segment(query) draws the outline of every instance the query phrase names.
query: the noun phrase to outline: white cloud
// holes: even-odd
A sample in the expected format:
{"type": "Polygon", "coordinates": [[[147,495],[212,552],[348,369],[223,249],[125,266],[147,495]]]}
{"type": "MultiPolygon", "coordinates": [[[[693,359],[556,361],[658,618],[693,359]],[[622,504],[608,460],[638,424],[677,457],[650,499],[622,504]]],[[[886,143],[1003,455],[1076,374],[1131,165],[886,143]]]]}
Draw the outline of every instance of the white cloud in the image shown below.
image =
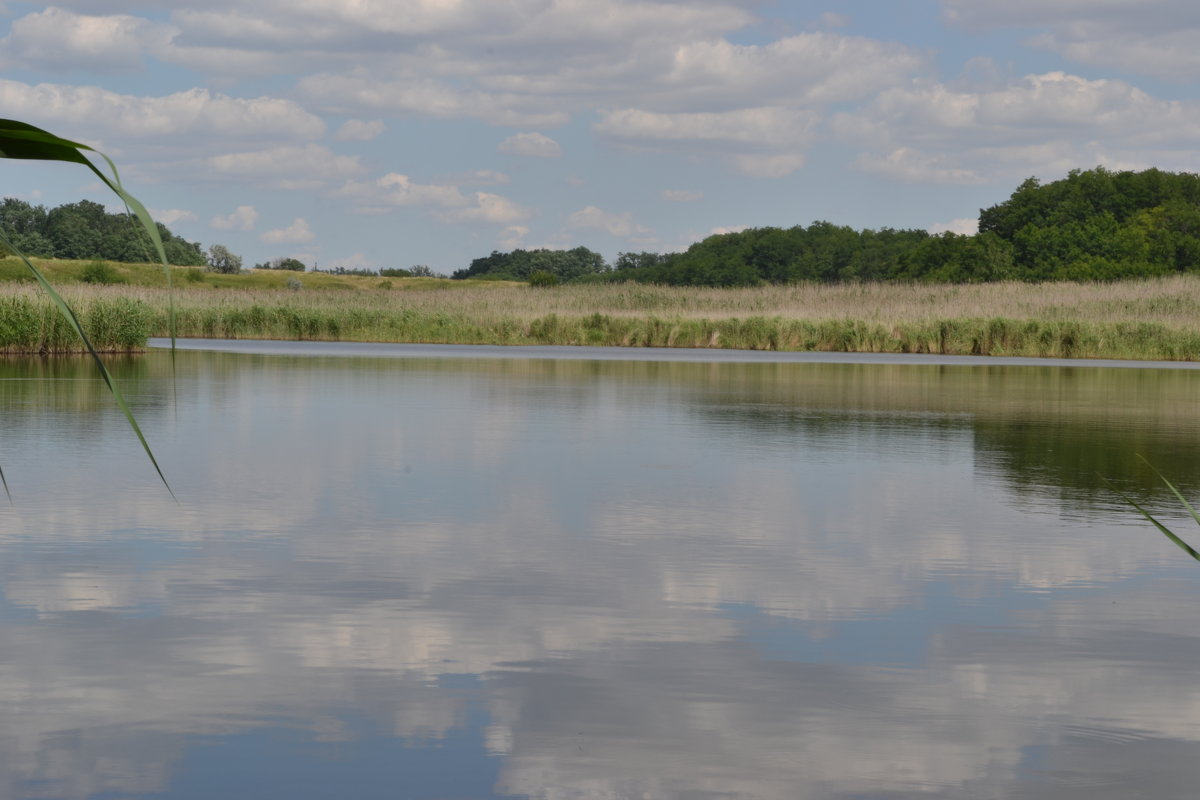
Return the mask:
{"type": "Polygon", "coordinates": [[[1069,59],[1085,64],[1119,69],[1177,81],[1190,81],[1200,77],[1200,52],[1195,45],[1200,32],[1200,6],[1190,0],[1108,0],[1101,2],[1082,0],[942,0],[943,12],[948,21],[974,31],[1010,27],[1039,30],[1029,42],[1033,46],[1057,52],[1069,59]]]}
{"type": "Polygon", "coordinates": [[[29,85],[18,81],[0,79],[0,106],[7,116],[49,128],[62,135],[84,134],[88,141],[109,136],[123,140],[156,139],[165,144],[190,147],[198,140],[205,142],[253,139],[308,139],[323,136],[325,129],[324,123],[292,101],[270,97],[236,98],[202,89],[193,89],[158,97],[141,97],[116,93],[99,87],[56,84],[29,85]]]}
{"type": "Polygon", "coordinates": [[[935,223],[928,228],[928,233],[935,234],[949,232],[961,235],[973,235],[978,233],[978,218],[959,218],[943,223],[935,223]]]}
{"type": "Polygon", "coordinates": [[[208,158],[205,162],[206,168],[219,175],[253,181],[286,189],[312,189],[324,186],[331,182],[360,174],[365,171],[357,156],[338,155],[325,146],[310,143],[302,146],[286,145],[260,150],[222,154],[208,158]]]}
{"type": "Polygon", "coordinates": [[[859,167],[903,180],[919,182],[966,183],[1040,173],[1059,173],[1075,167],[1152,162],[1165,169],[1194,169],[1198,161],[1191,150],[1195,130],[1200,129],[1200,102],[1163,100],[1119,80],[1090,80],[1058,71],[1016,79],[999,86],[975,91],[932,82],[887,90],[860,111],[836,115],[832,128],[840,139],[858,142],[868,148],[859,161],[859,167]]]}
{"type": "Polygon", "coordinates": [[[804,152],[814,139],[820,115],[812,110],[773,107],[761,107],[726,112],[665,114],[635,109],[626,109],[604,113],[595,127],[597,134],[619,144],[638,148],[728,156],[732,164],[745,174],[776,177],[793,171],[804,164],[804,152]]]}
{"type": "Polygon", "coordinates": [[[496,125],[561,125],[569,120],[569,114],[537,98],[505,93],[492,93],[468,89],[464,90],[445,82],[419,75],[408,76],[393,81],[381,80],[377,73],[359,68],[340,74],[322,74],[305,77],[299,81],[300,91],[307,100],[329,113],[370,113],[415,114],[441,119],[477,118],[496,125]]]}
{"type": "Polygon", "coordinates": [[[342,124],[336,133],[335,138],[342,141],[369,141],[373,140],[382,134],[386,128],[385,124],[380,120],[367,121],[352,119],[342,124]]]}
{"type": "Polygon", "coordinates": [[[254,228],[260,216],[259,212],[252,206],[247,205],[237,207],[231,214],[214,216],[209,223],[212,228],[218,230],[233,230],[248,231],[254,228]]]}
{"type": "Polygon", "coordinates": [[[477,170],[477,171],[460,176],[458,183],[462,184],[481,185],[485,186],[496,185],[505,185],[511,182],[510,177],[504,173],[492,170],[477,170]]]}
{"type": "Polygon", "coordinates": [[[661,192],[661,196],[665,199],[672,202],[695,202],[703,199],[704,193],[700,191],[682,190],[668,189],[661,192]]]}
{"type": "Polygon", "coordinates": [[[268,230],[260,235],[260,240],[266,243],[275,244],[291,244],[312,242],[317,235],[311,230],[306,220],[302,218],[295,218],[291,224],[286,228],[268,230]]]}
{"type": "Polygon", "coordinates": [[[169,26],[157,25],[144,18],[125,15],[97,16],[81,15],[55,6],[14,20],[8,34],[0,43],[0,63],[58,72],[76,69],[103,71],[137,69],[141,64],[144,49],[162,49],[175,32],[169,26]]]}
{"type": "Polygon", "coordinates": [[[737,233],[748,229],[751,227],[747,225],[736,225],[734,226],[722,226],[714,227],[709,230],[709,235],[722,235],[732,233],[737,233]]]}
{"type": "Polygon", "coordinates": [[[413,181],[409,176],[398,173],[389,173],[372,182],[348,181],[337,193],[354,201],[360,213],[385,213],[389,208],[404,207],[425,207],[434,209],[436,218],[445,223],[479,223],[513,225],[529,218],[532,212],[508,198],[499,195],[478,191],[471,195],[464,194],[458,186],[450,184],[424,184],[413,181]]]}
{"type": "Polygon", "coordinates": [[[196,221],[198,218],[196,214],[190,210],[174,209],[149,209],[151,215],[156,221],[168,226],[181,222],[196,221]]]}
{"type": "Polygon", "coordinates": [[[338,257],[325,262],[322,268],[335,267],[342,267],[350,269],[374,269],[376,265],[374,261],[361,252],[356,252],[348,256],[338,257]]]}
{"type": "Polygon", "coordinates": [[[515,225],[513,226],[505,227],[497,241],[501,248],[508,250],[516,249],[521,247],[526,236],[531,232],[527,226],[515,225]]]}
{"type": "Polygon", "coordinates": [[[431,184],[423,185],[414,183],[405,175],[393,173],[384,176],[376,183],[385,190],[385,198],[394,205],[424,205],[459,206],[465,204],[465,199],[456,186],[431,184]]]}
{"type": "Polygon", "coordinates": [[[954,184],[965,185],[981,183],[985,181],[976,171],[963,167],[955,167],[951,165],[951,159],[945,155],[931,155],[906,147],[899,147],[884,155],[864,154],[859,157],[857,164],[864,171],[883,175],[892,179],[910,183],[954,184]]]}
{"type": "Polygon", "coordinates": [[[567,219],[567,227],[574,230],[585,229],[595,229],[602,230],[613,236],[620,238],[641,237],[653,235],[653,230],[635,222],[631,212],[615,213],[607,212],[595,206],[589,206],[571,214],[567,219]]]}
{"type": "Polygon", "coordinates": [[[504,140],[497,148],[499,152],[512,155],[518,155],[545,158],[557,158],[562,156],[562,149],[556,141],[540,133],[534,132],[516,134],[504,140]]]}
{"type": "Polygon", "coordinates": [[[442,212],[440,216],[444,221],[509,225],[510,229],[514,224],[527,220],[532,212],[508,198],[498,195],[482,192],[475,192],[473,204],[453,211],[442,212]]]}
{"type": "Polygon", "coordinates": [[[672,103],[689,107],[684,110],[716,110],[747,107],[757,104],[795,107],[836,103],[866,97],[886,87],[904,84],[906,78],[927,64],[925,55],[904,46],[830,33],[804,33],[761,45],[738,45],[723,39],[692,41],[677,47],[665,74],[649,76],[648,89],[660,89],[674,98],[657,98],[659,107],[668,109],[672,103]]]}

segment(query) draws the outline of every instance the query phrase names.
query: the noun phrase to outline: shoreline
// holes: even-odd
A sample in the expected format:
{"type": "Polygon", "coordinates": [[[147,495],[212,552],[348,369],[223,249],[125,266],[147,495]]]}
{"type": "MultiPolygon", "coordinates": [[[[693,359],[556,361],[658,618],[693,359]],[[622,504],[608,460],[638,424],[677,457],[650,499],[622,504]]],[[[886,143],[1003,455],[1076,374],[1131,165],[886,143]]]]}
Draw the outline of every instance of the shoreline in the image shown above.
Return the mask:
{"type": "MultiPolygon", "coordinates": [[[[493,345],[302,341],[247,339],[188,339],[177,339],[177,351],[230,353],[251,355],[353,358],[397,358],[514,359],[596,361],[639,361],[701,363],[851,364],[926,366],[1010,366],[1200,370],[1200,361],[1165,361],[1159,360],[984,356],[941,354],[889,353],[818,351],[775,351],[698,348],[673,348],[543,345],[493,345]]],[[[155,337],[148,341],[147,352],[170,350],[170,339],[155,337]]]]}
{"type": "MultiPolygon", "coordinates": [[[[66,286],[60,290],[76,311],[98,351],[130,354],[144,350],[149,339],[169,335],[168,308],[175,307],[176,335],[181,338],[535,347],[617,347],[639,352],[651,348],[799,353],[819,352],[1200,363],[1200,276],[1182,275],[1163,279],[1102,284],[809,284],[741,289],[687,288],[632,284],[568,285],[546,290],[514,285],[429,288],[429,283],[333,290],[177,290],[172,298],[164,289],[129,286],[66,286]]],[[[77,338],[51,303],[34,288],[0,284],[0,352],[15,354],[65,354],[82,350],[77,338]]]]}

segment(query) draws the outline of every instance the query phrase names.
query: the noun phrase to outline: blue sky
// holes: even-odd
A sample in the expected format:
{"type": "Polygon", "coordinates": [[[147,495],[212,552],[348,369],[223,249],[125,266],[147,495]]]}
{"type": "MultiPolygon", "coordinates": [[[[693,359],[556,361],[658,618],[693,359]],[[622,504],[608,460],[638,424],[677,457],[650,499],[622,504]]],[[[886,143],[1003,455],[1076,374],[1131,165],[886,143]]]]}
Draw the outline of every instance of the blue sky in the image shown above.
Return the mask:
{"type": "MultiPolygon", "coordinates": [[[[207,245],[222,242],[250,263],[291,255],[318,266],[459,268],[495,249],[587,246],[613,259],[619,251],[677,250],[713,233],[745,227],[806,225],[820,219],[853,226],[969,231],[980,208],[999,202],[1031,174],[1050,181],[1075,168],[1198,170],[1194,139],[1200,130],[1200,6],[1192,0],[927,0],[792,2],[761,0],[154,0],[69,0],[58,5],[0,2],[0,112],[97,146],[117,159],[129,187],[177,233],[207,245]]],[[[3,194],[53,206],[82,198],[111,202],[78,168],[3,162],[3,194]]]]}

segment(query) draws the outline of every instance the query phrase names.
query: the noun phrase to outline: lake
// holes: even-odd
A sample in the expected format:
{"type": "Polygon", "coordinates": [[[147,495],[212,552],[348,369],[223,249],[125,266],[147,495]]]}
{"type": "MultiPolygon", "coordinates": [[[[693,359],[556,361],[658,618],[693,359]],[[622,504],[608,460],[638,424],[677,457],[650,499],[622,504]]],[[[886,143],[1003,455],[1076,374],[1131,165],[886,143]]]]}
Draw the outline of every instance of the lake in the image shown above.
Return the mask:
{"type": "Polygon", "coordinates": [[[230,352],[160,351],[110,362],[180,502],[173,503],[90,366],[80,359],[0,361],[0,461],[14,498],[0,517],[0,798],[838,798],[1180,798],[1194,796],[1200,743],[1200,567],[1130,510],[1106,481],[1146,502],[1188,538],[1200,541],[1139,453],[1195,497],[1200,491],[1200,370],[1184,366],[942,359],[279,344],[239,343],[230,352]]]}

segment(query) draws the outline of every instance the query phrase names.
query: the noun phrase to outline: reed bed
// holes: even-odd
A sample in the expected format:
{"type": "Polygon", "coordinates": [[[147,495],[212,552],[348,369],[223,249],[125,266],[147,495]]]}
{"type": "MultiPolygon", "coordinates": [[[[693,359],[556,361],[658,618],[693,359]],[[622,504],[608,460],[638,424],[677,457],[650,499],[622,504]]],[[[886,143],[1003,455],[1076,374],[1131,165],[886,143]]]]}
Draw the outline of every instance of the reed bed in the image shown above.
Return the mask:
{"type": "MultiPolygon", "coordinates": [[[[533,344],[732,348],[770,350],[812,350],[1184,360],[1200,360],[1200,277],[1179,277],[1100,284],[1058,283],[1049,284],[915,285],[872,284],[806,285],[734,289],[598,284],[539,289],[516,285],[465,286],[439,282],[375,281],[355,290],[185,289],[176,293],[177,332],[184,337],[247,338],[522,345],[533,344]]],[[[66,292],[87,322],[102,330],[118,305],[131,321],[112,348],[125,349],[130,331],[144,319],[146,336],[166,336],[167,292],[153,287],[80,285],[66,292]]],[[[26,319],[6,304],[39,303],[34,290],[11,284],[0,286],[0,332],[9,328],[6,318],[26,319]]],[[[58,333],[48,338],[0,336],[0,348],[59,346],[58,333]]],[[[34,324],[24,321],[15,327],[32,330],[34,324]]]]}

